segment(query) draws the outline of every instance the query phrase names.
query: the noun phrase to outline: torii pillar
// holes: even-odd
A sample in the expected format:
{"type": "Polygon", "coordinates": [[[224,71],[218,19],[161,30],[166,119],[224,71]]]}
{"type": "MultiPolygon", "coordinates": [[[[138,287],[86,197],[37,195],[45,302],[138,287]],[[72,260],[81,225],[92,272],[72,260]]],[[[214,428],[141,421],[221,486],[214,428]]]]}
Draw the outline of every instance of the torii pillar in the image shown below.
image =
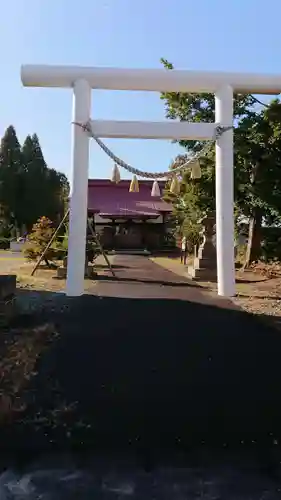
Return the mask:
{"type": "Polygon", "coordinates": [[[235,272],[234,249],[234,173],[233,150],[233,91],[230,86],[226,85],[219,89],[215,94],[215,120],[223,127],[232,127],[226,131],[216,140],[216,168],[215,172],[216,180],[216,239],[217,261],[217,274],[218,294],[222,296],[231,297],[235,295],[235,272]]]}
{"type": "MultiPolygon", "coordinates": [[[[67,296],[81,296],[84,292],[85,253],[87,226],[88,198],[89,146],[89,136],[82,128],[74,124],[72,132],[72,191],[70,201],[70,218],[69,223],[68,256],[66,290],[67,296]]],[[[73,122],[84,123],[88,122],[90,118],[91,100],[91,88],[89,84],[86,80],[81,79],[76,81],[73,86],[73,122]]]]}

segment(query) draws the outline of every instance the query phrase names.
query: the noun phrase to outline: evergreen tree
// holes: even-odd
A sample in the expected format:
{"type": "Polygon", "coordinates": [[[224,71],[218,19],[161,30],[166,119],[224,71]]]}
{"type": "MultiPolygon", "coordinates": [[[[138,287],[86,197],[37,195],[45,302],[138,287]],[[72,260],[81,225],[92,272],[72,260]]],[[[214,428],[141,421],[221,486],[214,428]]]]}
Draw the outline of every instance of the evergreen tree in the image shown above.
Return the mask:
{"type": "Polygon", "coordinates": [[[22,147],[20,145],[14,127],[10,126],[6,131],[0,145],[0,230],[6,237],[12,226],[18,229],[24,228],[30,230],[35,222],[42,216],[49,217],[56,225],[65,213],[69,192],[69,184],[65,175],[47,166],[43,154],[37,134],[27,136],[22,147]]]}
{"type": "Polygon", "coordinates": [[[23,171],[22,168],[22,162],[21,147],[14,128],[11,124],[7,129],[1,141],[0,152],[0,193],[1,215],[2,219],[9,224],[17,224],[21,218],[22,196],[21,184],[23,171]]]}
{"type": "Polygon", "coordinates": [[[45,215],[54,221],[58,221],[65,210],[65,197],[68,196],[68,182],[65,175],[47,167],[38,138],[36,134],[32,136],[27,136],[22,149],[25,172],[24,193],[26,201],[25,220],[26,224],[30,227],[40,216],[45,215]]]}
{"type": "Polygon", "coordinates": [[[32,136],[28,135],[25,140],[22,149],[22,153],[24,168],[24,183],[23,181],[24,199],[23,208],[25,221],[28,227],[32,226],[33,223],[42,216],[47,214],[45,213],[48,203],[48,187],[45,182],[47,174],[47,168],[39,142],[37,135],[35,134],[32,136]]]}
{"type": "Polygon", "coordinates": [[[59,172],[52,168],[48,168],[46,179],[49,194],[48,201],[48,207],[46,212],[51,220],[59,221],[65,213],[68,207],[69,188],[69,184],[67,178],[64,174],[59,172]]]}

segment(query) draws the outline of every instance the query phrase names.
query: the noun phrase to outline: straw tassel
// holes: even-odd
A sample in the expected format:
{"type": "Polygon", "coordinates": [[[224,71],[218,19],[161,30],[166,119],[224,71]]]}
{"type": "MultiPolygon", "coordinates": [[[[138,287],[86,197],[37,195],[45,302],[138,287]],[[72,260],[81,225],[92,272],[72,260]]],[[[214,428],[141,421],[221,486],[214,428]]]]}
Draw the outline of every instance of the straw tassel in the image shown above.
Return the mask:
{"type": "Polygon", "coordinates": [[[139,192],[139,185],[138,180],[136,176],[137,175],[134,175],[130,185],[129,192],[139,192]]]}
{"type": "Polygon", "coordinates": [[[120,182],[121,178],[119,169],[116,163],[115,163],[113,168],[112,173],[111,181],[114,183],[118,184],[120,182]]]}
{"type": "Polygon", "coordinates": [[[160,188],[158,183],[157,180],[154,180],[151,192],[151,196],[154,197],[160,197],[161,195],[160,188]]]}
{"type": "Polygon", "coordinates": [[[180,184],[178,179],[175,175],[172,180],[170,188],[170,192],[175,195],[178,195],[180,192],[180,184]]]}
{"type": "Polygon", "coordinates": [[[200,179],[202,175],[200,164],[199,160],[197,160],[193,162],[191,166],[191,179],[200,179]]]}

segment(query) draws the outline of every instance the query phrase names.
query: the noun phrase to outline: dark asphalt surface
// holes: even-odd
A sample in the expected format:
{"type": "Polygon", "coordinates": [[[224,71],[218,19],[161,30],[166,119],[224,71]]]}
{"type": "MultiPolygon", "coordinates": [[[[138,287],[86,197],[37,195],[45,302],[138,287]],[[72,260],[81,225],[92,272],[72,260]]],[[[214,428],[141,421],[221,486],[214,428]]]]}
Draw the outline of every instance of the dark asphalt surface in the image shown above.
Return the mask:
{"type": "MultiPolygon", "coordinates": [[[[278,487],[260,473],[259,465],[242,473],[237,463],[227,468],[225,464],[203,466],[201,462],[176,465],[171,457],[178,453],[187,454],[197,448],[237,450],[243,455],[243,450],[274,450],[281,437],[281,338],[280,333],[242,311],[225,309],[192,301],[192,294],[201,294],[201,290],[143,257],[117,256],[114,263],[119,282],[104,277],[92,290],[92,294],[70,301],[68,313],[48,312],[48,319],[54,323],[59,336],[38,361],[37,374],[30,383],[27,393],[28,408],[25,417],[31,421],[38,416],[47,418],[44,425],[22,424],[6,429],[0,440],[2,447],[49,453],[55,449],[61,454],[75,449],[74,465],[67,469],[70,475],[80,471],[83,476],[73,476],[72,488],[78,488],[80,498],[88,498],[95,493],[97,498],[117,497],[191,499],[199,498],[245,499],[276,498],[278,487]],[[77,466],[79,454],[83,449],[95,454],[96,460],[100,453],[106,456],[103,474],[91,471],[90,481],[86,464],[77,466]],[[136,455],[138,462],[134,473],[128,466],[116,472],[117,459],[113,468],[108,461],[112,454],[136,455]],[[62,405],[73,409],[61,414],[55,426],[49,416],[62,405]],[[169,472],[158,472],[162,457],[167,455],[169,472]],[[85,483],[85,495],[79,481],[85,483]],[[182,474],[181,480],[177,475],[179,469],[182,474]]],[[[44,476],[49,486],[49,498],[72,498],[69,487],[60,480],[66,473],[61,466],[60,478],[49,472],[44,476]],[[59,496],[58,491],[64,491],[64,496],[59,496]]],[[[19,475],[18,471],[12,481],[24,480],[30,499],[35,498],[31,489],[35,481],[28,467],[19,475]]],[[[40,463],[37,458],[37,472],[40,477],[40,463]]]]}
{"type": "Polygon", "coordinates": [[[137,442],[142,446],[184,444],[204,441],[215,442],[268,441],[281,437],[281,365],[280,360],[281,334],[247,313],[191,301],[192,295],[201,294],[201,290],[144,257],[117,256],[114,263],[119,282],[106,277],[93,287],[92,294],[70,301],[69,311],[60,314],[50,311],[38,319],[54,322],[59,337],[40,359],[38,374],[32,381],[33,403],[29,409],[40,407],[44,413],[50,411],[54,404],[54,387],[60,387],[59,392],[69,404],[75,403],[74,420],[84,417],[93,422],[86,441],[121,446],[137,442]]]}
{"type": "Polygon", "coordinates": [[[187,301],[204,302],[209,304],[220,305],[225,304],[226,307],[230,305],[227,301],[212,295],[205,290],[186,278],[177,275],[171,271],[155,263],[148,258],[143,256],[117,255],[113,261],[116,279],[112,279],[110,271],[107,271],[107,277],[99,282],[97,288],[95,287],[90,293],[105,297],[114,297],[123,298],[181,300],[187,301]]]}

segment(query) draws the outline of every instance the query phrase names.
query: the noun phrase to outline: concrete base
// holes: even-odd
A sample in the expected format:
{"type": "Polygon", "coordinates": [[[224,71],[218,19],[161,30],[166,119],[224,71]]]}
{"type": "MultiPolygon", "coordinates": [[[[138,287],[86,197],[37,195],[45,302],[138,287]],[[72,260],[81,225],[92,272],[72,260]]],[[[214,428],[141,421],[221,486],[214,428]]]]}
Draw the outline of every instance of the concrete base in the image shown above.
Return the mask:
{"type": "MultiPolygon", "coordinates": [[[[93,278],[98,275],[97,274],[95,270],[94,266],[87,266],[86,270],[85,268],[85,273],[84,277],[89,279],[93,278]]],[[[67,268],[63,266],[57,268],[57,278],[64,279],[66,279],[67,275],[67,268]]]]}
{"type": "Polygon", "coordinates": [[[187,275],[187,277],[197,281],[216,281],[217,279],[217,270],[212,270],[207,268],[201,267],[199,269],[192,266],[188,266],[187,275]]]}
{"type": "Polygon", "coordinates": [[[24,242],[22,241],[19,242],[15,241],[11,241],[10,244],[10,250],[14,252],[21,252],[23,248],[24,244],[24,242]]]}
{"type": "Polygon", "coordinates": [[[0,300],[3,300],[10,296],[15,294],[16,290],[16,275],[0,275],[0,300]]]}
{"type": "Polygon", "coordinates": [[[16,310],[16,275],[4,275],[0,277],[0,326],[4,326],[8,325],[11,320],[15,316],[16,310]]]}
{"type": "Polygon", "coordinates": [[[4,300],[0,301],[0,326],[8,326],[11,320],[15,317],[16,313],[16,299],[15,295],[11,295],[13,296],[8,297],[4,300]]]}

